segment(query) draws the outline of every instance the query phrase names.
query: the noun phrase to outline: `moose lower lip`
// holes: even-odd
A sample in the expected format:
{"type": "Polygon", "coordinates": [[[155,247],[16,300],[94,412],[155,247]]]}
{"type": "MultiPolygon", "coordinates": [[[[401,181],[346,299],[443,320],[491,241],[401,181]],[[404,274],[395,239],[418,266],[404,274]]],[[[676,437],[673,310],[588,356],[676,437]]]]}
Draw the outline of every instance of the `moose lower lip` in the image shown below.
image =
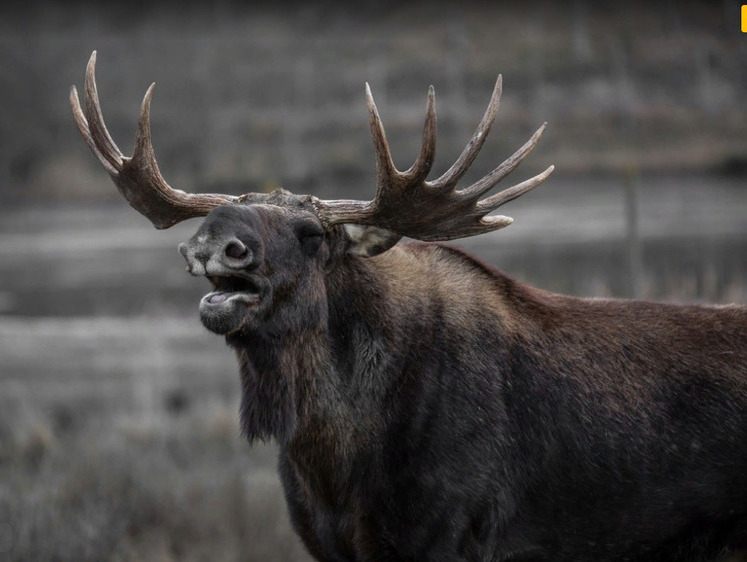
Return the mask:
{"type": "Polygon", "coordinates": [[[215,291],[205,295],[202,299],[202,303],[211,306],[219,306],[227,304],[230,301],[241,301],[248,305],[251,304],[256,304],[260,299],[258,294],[239,291],[232,292],[224,291],[215,291]]]}

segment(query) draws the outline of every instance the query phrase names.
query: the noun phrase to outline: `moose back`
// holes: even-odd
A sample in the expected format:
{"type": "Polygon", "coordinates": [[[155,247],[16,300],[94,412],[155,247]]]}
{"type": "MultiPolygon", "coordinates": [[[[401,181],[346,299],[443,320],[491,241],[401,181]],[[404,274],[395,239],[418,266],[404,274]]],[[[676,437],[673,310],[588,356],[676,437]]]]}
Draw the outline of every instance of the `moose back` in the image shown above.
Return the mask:
{"type": "Polygon", "coordinates": [[[483,119],[459,158],[439,179],[426,181],[435,152],[436,126],[434,93],[429,91],[421,152],[413,166],[403,173],[395,168],[370,89],[367,98],[378,172],[376,196],[372,201],[326,201],[281,190],[268,194],[187,194],[169,187],[159,172],[149,136],[150,87],[143,102],[133,157],[124,157],[107,131],[100,110],[94,76],[95,52],[87,68],[83,109],[73,87],[70,101],[79,131],[129,203],[161,229],[191,217],[208,215],[194,236],[179,248],[192,275],[208,277],[214,288],[199,303],[202,323],[224,337],[238,357],[242,393],[241,424],[250,441],[274,439],[280,447],[279,469],[293,524],[311,554],[320,560],[649,561],[716,560],[747,545],[747,308],[740,306],[682,306],[629,301],[572,298],[531,288],[443,242],[506,227],[512,219],[488,213],[540,184],[553,169],[485,198],[486,193],[525,158],[540,138],[544,125],[514,154],[484,178],[461,190],[455,187],[481,148],[500,104],[500,76],[483,119]],[[401,244],[403,235],[420,241],[401,244]]]}

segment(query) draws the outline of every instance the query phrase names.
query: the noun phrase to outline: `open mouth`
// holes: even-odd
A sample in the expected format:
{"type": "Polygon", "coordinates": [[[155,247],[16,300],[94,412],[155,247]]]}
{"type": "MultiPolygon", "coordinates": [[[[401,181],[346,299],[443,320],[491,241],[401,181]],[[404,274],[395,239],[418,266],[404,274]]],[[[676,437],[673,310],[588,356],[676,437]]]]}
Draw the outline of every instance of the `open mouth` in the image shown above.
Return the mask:
{"type": "Polygon", "coordinates": [[[261,288],[259,284],[253,280],[249,278],[237,276],[207,276],[214,287],[214,290],[203,297],[202,302],[207,305],[214,306],[218,306],[228,301],[239,300],[249,304],[255,304],[259,302],[261,297],[261,288]]]}
{"type": "Polygon", "coordinates": [[[234,275],[211,275],[207,276],[215,289],[201,299],[199,307],[201,321],[206,328],[219,335],[226,335],[234,332],[250,321],[259,321],[257,315],[261,313],[263,302],[268,302],[269,288],[266,279],[261,276],[242,274],[234,275]]]}

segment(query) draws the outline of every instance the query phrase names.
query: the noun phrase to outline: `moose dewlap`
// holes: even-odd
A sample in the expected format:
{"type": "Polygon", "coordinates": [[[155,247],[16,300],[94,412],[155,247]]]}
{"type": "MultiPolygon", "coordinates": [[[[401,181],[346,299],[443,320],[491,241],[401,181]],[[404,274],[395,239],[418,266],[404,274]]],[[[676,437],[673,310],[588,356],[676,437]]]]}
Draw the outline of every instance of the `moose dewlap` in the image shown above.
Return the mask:
{"type": "Polygon", "coordinates": [[[201,320],[210,331],[223,335],[238,357],[242,392],[241,423],[249,440],[274,439],[280,447],[279,470],[293,524],[311,554],[320,560],[645,561],[713,561],[747,545],[747,309],[743,306],[682,306],[618,300],[589,300],[548,293],[519,283],[468,254],[437,241],[472,236],[507,226],[511,219],[489,213],[541,184],[553,169],[486,198],[486,193],[532,151],[545,127],[483,179],[459,190],[457,184],[482,147],[499,107],[500,76],[479,127],[457,160],[439,179],[427,180],[435,154],[436,118],[433,88],[428,93],[422,148],[414,165],[404,172],[396,170],[370,89],[365,88],[377,167],[376,195],[372,201],[326,201],[281,190],[268,194],[190,194],[170,188],[160,174],[151,143],[149,120],[152,85],[143,101],[133,157],[124,157],[104,126],[94,78],[95,52],[87,68],[83,109],[74,87],[70,98],[77,127],[126,200],[161,229],[191,217],[207,215],[195,235],[179,247],[192,275],[208,277],[214,288],[199,302],[201,320]],[[399,243],[403,235],[422,242],[399,243]]]}

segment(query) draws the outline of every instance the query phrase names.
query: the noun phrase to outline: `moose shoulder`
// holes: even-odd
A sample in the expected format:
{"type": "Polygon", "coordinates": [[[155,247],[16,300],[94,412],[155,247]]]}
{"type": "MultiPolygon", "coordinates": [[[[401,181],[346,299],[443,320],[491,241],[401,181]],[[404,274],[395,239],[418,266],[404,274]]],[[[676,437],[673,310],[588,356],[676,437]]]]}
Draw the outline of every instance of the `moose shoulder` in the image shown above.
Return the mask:
{"type": "Polygon", "coordinates": [[[488,214],[543,182],[552,169],[489,197],[484,195],[531,152],[544,128],[486,177],[461,190],[455,187],[484,142],[499,106],[501,77],[478,129],[454,165],[438,179],[426,181],[434,157],[436,116],[433,90],[429,91],[422,149],[414,165],[404,173],[395,169],[371,92],[366,91],[378,172],[374,201],[326,201],[281,190],[266,195],[187,194],[170,188],[159,173],[148,132],[151,88],[144,99],[133,157],[122,155],[103,124],[94,78],[95,52],[87,68],[85,108],[73,88],[71,102],[78,129],[129,203],[161,229],[190,217],[207,215],[195,235],[179,247],[192,275],[208,277],[214,288],[200,301],[200,316],[207,329],[225,336],[239,358],[242,393],[241,422],[248,439],[275,439],[280,447],[279,468],[293,524],[311,553],[320,560],[432,560],[687,561],[716,560],[747,545],[747,307],[683,306],[627,301],[581,299],[548,293],[521,284],[464,252],[439,242],[507,227],[512,219],[488,214]],[[402,235],[422,241],[400,244],[402,235]]]}

